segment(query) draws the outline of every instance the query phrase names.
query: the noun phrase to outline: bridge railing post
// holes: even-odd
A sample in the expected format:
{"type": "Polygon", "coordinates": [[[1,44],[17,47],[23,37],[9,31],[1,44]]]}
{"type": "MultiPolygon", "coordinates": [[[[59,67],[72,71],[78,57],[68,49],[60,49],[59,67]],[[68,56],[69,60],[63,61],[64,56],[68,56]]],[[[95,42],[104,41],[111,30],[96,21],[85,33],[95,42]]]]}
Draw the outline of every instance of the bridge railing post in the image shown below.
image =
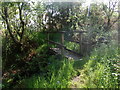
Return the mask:
{"type": "MultiPolygon", "coordinates": [[[[64,32],[62,32],[61,35],[61,42],[62,46],[64,46],[64,32]]],[[[61,47],[62,49],[61,50],[61,54],[64,55],[64,47],[61,47]]]]}
{"type": "Polygon", "coordinates": [[[82,47],[82,33],[79,32],[79,42],[80,52],[79,50],[80,54],[83,54],[82,47]]]}

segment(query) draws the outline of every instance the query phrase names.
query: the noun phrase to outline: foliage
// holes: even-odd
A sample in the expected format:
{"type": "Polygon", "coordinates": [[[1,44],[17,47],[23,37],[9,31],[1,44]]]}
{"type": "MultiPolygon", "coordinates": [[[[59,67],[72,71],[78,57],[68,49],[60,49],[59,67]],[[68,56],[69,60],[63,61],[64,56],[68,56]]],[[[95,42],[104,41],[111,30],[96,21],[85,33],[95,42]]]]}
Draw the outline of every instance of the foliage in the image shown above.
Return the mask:
{"type": "Polygon", "coordinates": [[[79,52],[80,51],[80,47],[79,44],[77,44],[73,42],[65,42],[65,47],[66,45],[67,49],[74,50],[75,52],[79,52]]]}
{"type": "Polygon", "coordinates": [[[91,55],[88,62],[85,64],[83,70],[81,72],[81,81],[85,82],[83,83],[85,84],[81,84],[80,87],[83,88],[118,88],[118,76],[116,76],[116,74],[119,72],[114,69],[117,68],[113,66],[119,61],[118,55],[119,56],[117,47],[114,45],[106,46],[108,45],[101,45],[101,47],[96,49],[95,50],[91,55]],[[115,75],[114,74],[115,73],[116,73],[115,75]]]}
{"type": "Polygon", "coordinates": [[[6,61],[4,61],[5,65],[2,67],[4,67],[3,78],[4,76],[3,81],[3,87],[5,88],[9,87],[13,87],[13,83],[16,84],[18,84],[18,81],[21,80],[26,77],[29,77],[37,73],[43,72],[43,73],[47,71],[47,68],[46,68],[48,64],[47,60],[48,56],[47,55],[48,49],[45,49],[48,47],[45,45],[46,44],[42,45],[36,49],[32,48],[30,48],[32,49],[21,56],[21,54],[19,54],[15,57],[14,55],[14,59],[11,60],[14,60],[14,62],[10,63],[9,62],[11,59],[8,59],[7,63],[6,61]],[[5,66],[7,65],[9,64],[9,66],[5,66]]]}
{"type": "Polygon", "coordinates": [[[46,78],[45,76],[37,75],[33,76],[30,78],[24,80],[23,83],[25,84],[22,84],[26,86],[24,87],[31,88],[67,88],[70,84],[70,80],[75,74],[75,72],[73,68],[73,61],[68,61],[70,60],[65,59],[61,61],[58,61],[54,59],[56,58],[52,57],[50,59],[49,57],[50,63],[48,66],[49,73],[48,71],[46,78]]]}
{"type": "MultiPolygon", "coordinates": [[[[28,2],[24,2],[0,2],[0,28],[2,31],[2,53],[3,87],[6,88],[11,88],[15,87],[28,88],[67,88],[70,86],[71,82],[70,82],[73,77],[77,75],[76,70],[80,71],[81,75],[82,84],[80,84],[80,87],[84,88],[114,88],[118,88],[117,76],[120,71],[117,62],[119,62],[119,56],[117,47],[108,42],[112,39],[111,36],[112,36],[111,31],[117,30],[114,24],[120,19],[120,15],[114,11],[115,7],[115,3],[109,2],[109,6],[102,4],[91,4],[90,7],[83,7],[84,3],[68,2],[69,3],[64,2],[38,3],[30,1],[28,2]],[[82,36],[84,37],[83,42],[89,41],[90,45],[94,45],[93,42],[95,43],[96,47],[89,57],[87,55],[81,59],[86,61],[82,61],[76,62],[72,60],[69,60],[64,57],[60,55],[56,55],[49,49],[57,46],[51,45],[45,40],[48,38],[44,31],[61,31],[65,31],[74,30],[84,30],[88,32],[82,36]],[[82,66],[85,64],[84,68],[82,66]],[[104,43],[105,39],[107,43],[105,42],[104,43]],[[105,45],[108,43],[109,45],[105,45]]],[[[64,42],[68,49],[75,50],[77,53],[79,50],[79,45],[75,43],[71,42],[64,42]]],[[[57,42],[61,42],[61,34],[50,34],[50,40],[57,42]]],[[[66,33],[65,35],[68,39],[68,36],[74,38],[78,41],[78,34],[70,34],[66,33]]],[[[86,45],[83,45],[83,48],[86,48],[86,45]]],[[[0,33],[1,36],[1,30],[0,33]]],[[[0,58],[1,61],[1,55],[0,58]]]]}

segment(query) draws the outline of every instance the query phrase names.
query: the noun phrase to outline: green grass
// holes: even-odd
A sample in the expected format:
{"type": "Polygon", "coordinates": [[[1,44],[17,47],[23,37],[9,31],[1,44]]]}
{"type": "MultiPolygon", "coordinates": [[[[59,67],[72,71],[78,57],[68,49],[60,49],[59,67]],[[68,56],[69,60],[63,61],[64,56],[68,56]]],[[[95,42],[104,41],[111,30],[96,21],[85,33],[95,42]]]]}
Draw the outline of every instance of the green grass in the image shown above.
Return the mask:
{"type": "MultiPolygon", "coordinates": [[[[45,70],[47,70],[46,73],[37,74],[32,76],[33,77],[23,79],[20,85],[18,85],[18,87],[27,88],[69,88],[75,83],[72,83],[72,80],[75,76],[80,75],[80,79],[78,83],[76,88],[118,88],[118,77],[113,73],[117,73],[120,72],[119,70],[117,71],[113,70],[115,69],[115,66],[114,65],[118,62],[116,61],[120,61],[119,56],[120,58],[120,56],[118,53],[118,49],[116,45],[114,44],[107,45],[103,44],[101,46],[94,49],[90,56],[88,56],[84,57],[82,61],[79,61],[69,60],[65,58],[58,59],[58,57],[56,56],[50,56],[47,61],[49,65],[47,66],[45,70]]],[[[38,51],[39,53],[39,49],[41,52],[41,48],[47,47],[43,45],[43,47],[39,48],[38,51]]]]}
{"type": "Polygon", "coordinates": [[[48,67],[49,71],[48,72],[45,76],[39,75],[35,75],[27,79],[24,79],[22,85],[25,85],[21,87],[32,88],[67,88],[69,87],[71,78],[76,75],[76,73],[73,67],[74,62],[71,60],[70,61],[66,59],[65,59],[61,61],[55,60],[54,56],[53,58],[52,56],[50,59],[49,57],[50,63],[50,65],[48,67]]]}
{"type": "Polygon", "coordinates": [[[117,46],[110,44],[112,45],[106,46],[108,45],[101,45],[101,47],[94,50],[94,51],[89,58],[89,61],[85,64],[83,69],[81,71],[81,81],[85,83],[79,85],[81,86],[78,87],[83,88],[118,88],[118,77],[114,75],[113,74],[113,73],[117,73],[118,72],[113,69],[115,69],[114,64],[116,64],[116,61],[120,61],[118,58],[119,55],[118,52],[117,46]]]}

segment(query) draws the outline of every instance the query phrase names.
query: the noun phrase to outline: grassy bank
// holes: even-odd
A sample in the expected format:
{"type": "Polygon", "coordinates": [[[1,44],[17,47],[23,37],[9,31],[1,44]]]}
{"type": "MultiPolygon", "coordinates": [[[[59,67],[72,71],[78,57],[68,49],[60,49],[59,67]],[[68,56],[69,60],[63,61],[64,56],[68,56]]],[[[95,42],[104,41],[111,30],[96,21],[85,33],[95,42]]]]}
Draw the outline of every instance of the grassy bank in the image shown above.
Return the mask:
{"type": "Polygon", "coordinates": [[[80,75],[81,80],[79,81],[84,82],[79,85],[80,88],[116,88],[120,87],[118,85],[118,74],[120,71],[120,69],[116,69],[118,68],[114,65],[117,65],[120,60],[119,58],[120,56],[118,53],[118,49],[116,45],[112,45],[112,44],[108,46],[106,45],[101,45],[101,47],[94,50],[89,58],[88,62],[84,65],[84,67],[81,71],[81,77],[80,75]]]}

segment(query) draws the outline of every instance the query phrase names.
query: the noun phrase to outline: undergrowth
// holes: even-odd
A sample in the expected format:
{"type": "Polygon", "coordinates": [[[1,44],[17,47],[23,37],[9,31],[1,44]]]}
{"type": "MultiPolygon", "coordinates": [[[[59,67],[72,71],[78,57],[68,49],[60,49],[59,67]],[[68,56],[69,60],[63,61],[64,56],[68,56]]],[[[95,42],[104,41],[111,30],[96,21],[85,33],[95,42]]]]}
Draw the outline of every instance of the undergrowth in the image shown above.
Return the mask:
{"type": "Polygon", "coordinates": [[[54,57],[50,57],[52,58],[49,58],[49,62],[50,60],[48,67],[48,71],[45,75],[41,74],[43,75],[35,75],[30,78],[26,79],[24,79],[22,85],[24,85],[24,86],[21,87],[23,88],[25,86],[25,87],[30,88],[68,88],[70,84],[70,79],[71,81],[72,77],[76,75],[76,73],[73,67],[74,62],[71,60],[70,61],[66,59],[62,60],[58,60],[60,61],[56,60],[54,57]]]}
{"type": "Polygon", "coordinates": [[[103,44],[98,48],[97,48],[94,50],[89,58],[89,61],[85,64],[83,69],[81,71],[81,79],[80,81],[85,83],[80,84],[79,87],[82,88],[116,88],[120,87],[118,85],[118,72],[120,72],[115,69],[116,68],[115,66],[120,59],[118,58],[120,55],[118,54],[118,50],[117,46],[112,44],[111,45],[107,45],[103,44]]]}
{"type": "Polygon", "coordinates": [[[80,48],[79,44],[77,44],[73,42],[65,42],[65,47],[66,45],[67,49],[73,50],[77,52],[81,51],[78,49],[80,48]]]}

